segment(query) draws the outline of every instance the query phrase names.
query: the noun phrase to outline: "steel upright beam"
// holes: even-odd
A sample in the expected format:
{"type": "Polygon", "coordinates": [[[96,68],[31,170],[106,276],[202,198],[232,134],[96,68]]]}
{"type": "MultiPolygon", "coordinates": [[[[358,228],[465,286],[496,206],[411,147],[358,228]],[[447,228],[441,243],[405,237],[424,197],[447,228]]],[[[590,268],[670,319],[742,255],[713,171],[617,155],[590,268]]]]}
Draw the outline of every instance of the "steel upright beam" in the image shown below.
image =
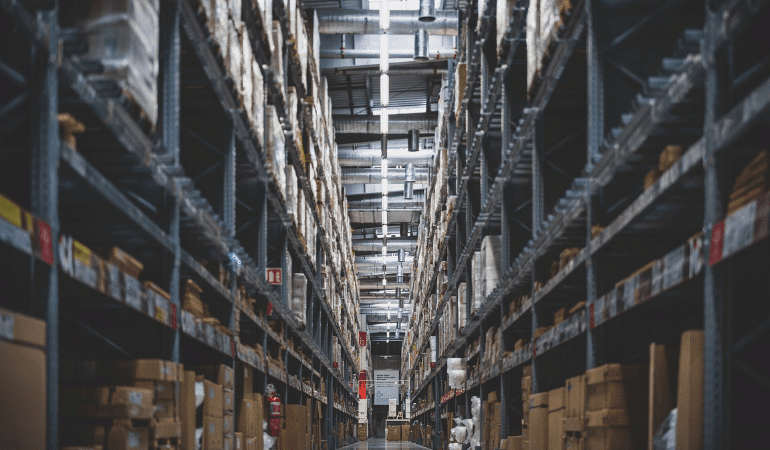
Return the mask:
{"type": "Polygon", "coordinates": [[[588,116],[587,157],[586,172],[590,173],[600,158],[601,145],[604,133],[604,70],[602,52],[602,32],[600,11],[601,3],[597,0],[586,0],[587,27],[586,31],[587,49],[587,68],[588,90],[587,94],[588,116]]]}
{"type": "MultiPolygon", "coordinates": [[[[532,239],[537,239],[541,232],[542,225],[544,220],[544,194],[543,163],[545,150],[544,145],[543,124],[542,111],[536,111],[537,117],[535,121],[532,141],[533,145],[532,168],[532,239]]],[[[538,364],[534,337],[533,339],[532,378],[532,393],[539,393],[538,382],[538,364]]],[[[534,302],[531,307],[532,321],[531,333],[533,337],[539,325],[538,307],[534,302]]],[[[534,297],[538,274],[535,263],[532,268],[532,279],[531,294],[534,297]]]]}
{"type": "MultiPolygon", "coordinates": [[[[706,264],[704,270],[704,439],[704,450],[721,450],[729,447],[729,432],[730,404],[728,391],[729,387],[729,330],[730,320],[726,306],[729,300],[727,272],[729,268],[729,262],[713,266],[706,264]]],[[[727,107],[724,103],[725,88],[727,81],[724,71],[724,60],[720,61],[720,50],[716,45],[719,35],[722,18],[719,12],[719,2],[706,1],[706,29],[704,47],[705,75],[705,100],[704,133],[706,148],[704,156],[704,188],[705,192],[704,211],[705,243],[709,247],[713,226],[725,217],[723,207],[728,187],[724,175],[724,165],[719,163],[715,147],[716,123],[727,107]]],[[[707,247],[703,254],[710,254],[707,247]]]]}
{"type": "MultiPolygon", "coordinates": [[[[586,259],[586,312],[590,315],[593,311],[593,306],[596,300],[598,291],[597,266],[598,257],[591,252],[592,233],[591,229],[597,218],[597,211],[591,189],[587,189],[585,198],[586,206],[586,238],[589,255],[586,259]]],[[[598,366],[599,341],[598,331],[591,326],[594,322],[593,317],[588,316],[588,330],[586,334],[587,340],[586,347],[586,369],[591,369],[598,366]]]]}
{"type": "MultiPolygon", "coordinates": [[[[180,14],[177,1],[167,1],[160,4],[159,57],[160,66],[159,77],[159,125],[164,155],[167,162],[177,167],[180,163],[180,53],[181,49],[180,26],[180,14]]],[[[180,204],[176,197],[168,195],[168,233],[174,245],[168,266],[169,274],[169,293],[172,303],[181,312],[180,291],[181,242],[180,227],[180,204]]],[[[174,331],[171,349],[171,361],[180,362],[180,331],[178,326],[174,331]]]]}
{"type": "MultiPolygon", "coordinates": [[[[60,226],[58,210],[59,202],[59,189],[58,166],[60,155],[60,143],[57,119],[58,107],[58,80],[57,76],[58,60],[58,9],[38,12],[39,25],[47,31],[46,40],[47,48],[41,48],[33,41],[30,53],[33,64],[33,100],[30,196],[32,213],[49,225],[52,254],[58,255],[57,245],[60,226]]],[[[39,298],[46,322],[46,393],[47,397],[46,426],[47,450],[58,450],[59,316],[58,273],[56,255],[50,267],[38,264],[32,258],[33,278],[37,280],[32,287],[33,298],[39,298]],[[36,275],[35,268],[41,268],[40,275],[36,275]]]]}

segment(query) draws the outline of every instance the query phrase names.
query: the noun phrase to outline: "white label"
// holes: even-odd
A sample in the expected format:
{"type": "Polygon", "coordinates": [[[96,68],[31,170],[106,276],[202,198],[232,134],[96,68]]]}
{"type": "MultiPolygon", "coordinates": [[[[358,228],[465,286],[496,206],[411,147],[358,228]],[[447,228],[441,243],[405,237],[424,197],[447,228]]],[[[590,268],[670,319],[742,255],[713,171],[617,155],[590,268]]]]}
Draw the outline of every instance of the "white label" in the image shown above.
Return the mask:
{"type": "Polygon", "coordinates": [[[15,338],[14,332],[15,318],[14,316],[7,314],[0,314],[0,337],[10,340],[14,340],[15,338]]]}
{"type": "Polygon", "coordinates": [[[209,393],[209,397],[213,400],[216,394],[215,389],[212,387],[210,387],[209,393]]]}
{"type": "Polygon", "coordinates": [[[723,257],[729,256],[752,243],[754,239],[754,223],[756,216],[757,202],[754,201],[734,213],[726,218],[725,223],[724,232],[723,257]]]}
{"type": "Polygon", "coordinates": [[[142,404],[143,394],[140,392],[134,391],[136,392],[130,392],[129,395],[129,402],[132,404],[140,405],[142,404]]]}
{"type": "Polygon", "coordinates": [[[130,448],[136,448],[140,446],[140,433],[137,431],[128,431],[127,434],[127,447],[130,448]]]}

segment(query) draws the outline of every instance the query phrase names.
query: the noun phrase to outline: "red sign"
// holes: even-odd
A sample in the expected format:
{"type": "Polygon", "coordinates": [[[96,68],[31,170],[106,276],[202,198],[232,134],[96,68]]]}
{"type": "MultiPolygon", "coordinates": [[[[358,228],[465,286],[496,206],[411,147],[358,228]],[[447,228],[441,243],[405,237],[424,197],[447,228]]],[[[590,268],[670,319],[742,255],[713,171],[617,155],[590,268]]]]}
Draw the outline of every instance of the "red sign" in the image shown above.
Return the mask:
{"type": "Polygon", "coordinates": [[[278,268],[267,268],[266,271],[266,279],[269,284],[274,285],[282,285],[282,269],[278,268]]]}
{"type": "Polygon", "coordinates": [[[366,399],[367,397],[366,387],[367,383],[367,371],[363,370],[359,373],[358,377],[359,383],[359,399],[366,399]]]}
{"type": "Polygon", "coordinates": [[[715,224],[712,230],[712,233],[710,245],[709,260],[709,265],[713,265],[721,261],[722,257],[723,244],[725,223],[721,222],[716,224],[715,224]]]}
{"type": "Polygon", "coordinates": [[[367,345],[367,333],[365,332],[359,332],[359,338],[358,342],[360,347],[366,347],[367,345]]]}

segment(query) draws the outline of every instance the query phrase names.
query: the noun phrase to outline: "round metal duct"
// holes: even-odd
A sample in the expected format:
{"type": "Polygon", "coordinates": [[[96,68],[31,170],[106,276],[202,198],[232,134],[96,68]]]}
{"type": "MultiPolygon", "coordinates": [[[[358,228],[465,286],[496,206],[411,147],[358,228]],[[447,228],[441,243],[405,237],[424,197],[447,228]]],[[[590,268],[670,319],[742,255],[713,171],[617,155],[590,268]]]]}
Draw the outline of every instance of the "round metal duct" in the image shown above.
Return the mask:
{"type": "Polygon", "coordinates": [[[419,147],[420,129],[410,129],[408,132],[408,151],[415,152],[419,151],[419,147]]]}
{"type": "Polygon", "coordinates": [[[420,0],[419,9],[419,21],[424,22],[432,22],[436,20],[436,13],[435,9],[434,0],[420,0]]]}
{"type": "Polygon", "coordinates": [[[421,29],[415,33],[414,58],[416,60],[428,60],[428,35],[426,31],[421,29]]]}

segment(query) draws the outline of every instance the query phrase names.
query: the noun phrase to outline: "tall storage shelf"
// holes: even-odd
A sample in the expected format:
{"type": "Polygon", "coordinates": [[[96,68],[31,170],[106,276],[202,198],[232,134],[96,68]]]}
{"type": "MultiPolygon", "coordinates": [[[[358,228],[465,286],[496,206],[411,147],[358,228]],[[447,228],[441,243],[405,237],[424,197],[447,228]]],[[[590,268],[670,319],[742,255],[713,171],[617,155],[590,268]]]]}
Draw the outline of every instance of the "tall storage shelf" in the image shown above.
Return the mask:
{"type": "Polygon", "coordinates": [[[412,282],[412,321],[402,349],[402,369],[407,375],[413,418],[433,428],[431,448],[444,448],[440,437],[452,427],[444,418],[470,415],[470,398],[496,392],[502,405],[500,438],[522,434],[520,378],[531,376],[531,394],[544,393],[565,385],[565,380],[607,363],[648,364],[650,343],[677,345],[685,329],[704,330],[704,448],[733,448],[759,441],[758,430],[742,408],[759,407],[760,380],[767,377],[748,348],[766,343],[767,310],[754,294],[767,283],[755,274],[768,268],[760,253],[767,245],[767,185],[749,196],[746,178],[765,169],[766,133],[759,124],[767,120],[770,73],[765,64],[768,54],[750,43],[768,35],[761,27],[770,13],[766,2],[670,2],[631,13],[591,0],[573,2],[561,13],[545,47],[532,44],[527,25],[539,2],[526,1],[470,2],[461,7],[463,22],[457,60],[451,61],[435,143],[447,160],[437,158],[436,173],[423,213],[417,266],[424,270],[412,282]],[[488,236],[501,236],[500,265],[494,286],[484,285],[474,272],[488,236]],[[448,388],[447,358],[464,358],[469,369],[462,389],[448,388]],[[539,65],[528,78],[525,73],[534,60],[539,65]],[[436,348],[435,362],[431,360],[432,337],[436,348]]]}
{"type": "MultiPolygon", "coordinates": [[[[58,390],[74,361],[158,358],[185,364],[218,364],[255,369],[254,390],[260,392],[273,383],[286,404],[303,404],[309,399],[325,419],[321,434],[331,448],[344,444],[334,426],[356,421],[357,392],[354,388],[360,362],[356,340],[360,325],[357,282],[336,265],[325,280],[323,270],[332,264],[332,242],[344,265],[352,267],[352,257],[344,253],[349,236],[332,237],[298,228],[290,213],[290,200],[269,166],[266,126],[254,128],[235,83],[209,29],[203,4],[193,0],[159,3],[158,117],[143,113],[140,100],[126,96],[119,86],[96,76],[103,68],[86,58],[86,38],[77,29],[77,16],[90,8],[61,1],[57,10],[36,10],[17,0],[2,2],[2,71],[18,89],[19,97],[2,98],[16,118],[2,121],[3,210],[0,245],[7,293],[0,305],[5,311],[40,318],[47,322],[47,448],[58,449],[59,421],[58,390]],[[267,284],[266,270],[281,267],[283,275],[304,274],[307,285],[303,323],[289,298],[292,279],[278,287],[267,284]],[[129,273],[115,262],[114,246],[145,265],[140,275],[129,273]],[[189,289],[197,290],[206,315],[194,313],[186,301],[189,289]],[[343,319],[336,319],[331,295],[340,298],[344,293],[348,302],[340,302],[343,319]]],[[[276,51],[283,53],[288,69],[279,73],[271,66],[270,43],[273,24],[264,22],[260,12],[243,2],[243,39],[251,43],[262,84],[256,87],[277,111],[288,158],[287,173],[295,176],[306,197],[308,214],[319,228],[322,202],[314,197],[304,160],[310,149],[297,147],[289,115],[295,113],[305,136],[315,134],[310,109],[304,105],[306,93],[295,53],[279,44],[276,51]],[[282,86],[300,91],[300,105],[293,111],[282,86]]],[[[289,23],[287,9],[276,1],[270,14],[280,23],[289,23]]]]}

